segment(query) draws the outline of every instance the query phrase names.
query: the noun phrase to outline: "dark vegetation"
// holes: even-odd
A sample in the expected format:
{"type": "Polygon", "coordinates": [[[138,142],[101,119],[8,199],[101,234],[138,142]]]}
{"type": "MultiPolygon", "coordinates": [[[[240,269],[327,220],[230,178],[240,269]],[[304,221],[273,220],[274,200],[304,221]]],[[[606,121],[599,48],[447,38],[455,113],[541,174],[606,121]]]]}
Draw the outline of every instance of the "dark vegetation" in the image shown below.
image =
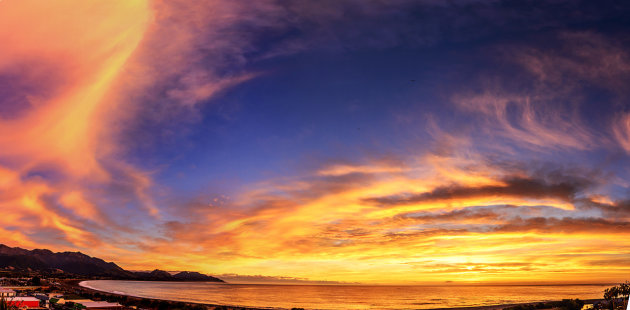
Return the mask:
{"type": "MultiPolygon", "coordinates": [[[[625,310],[627,307],[628,298],[630,297],[630,282],[626,282],[609,288],[604,291],[604,296],[605,301],[599,301],[594,303],[594,309],[625,310]]],[[[578,299],[573,300],[571,299],[565,299],[561,301],[544,302],[533,304],[516,305],[511,307],[505,308],[502,310],[529,310],[548,309],[579,310],[584,306],[584,302],[578,299]]]]}
{"type": "Polygon", "coordinates": [[[534,304],[528,304],[518,305],[510,307],[505,308],[502,310],[531,310],[546,309],[550,309],[555,308],[553,309],[574,310],[580,310],[585,303],[579,299],[565,299],[561,301],[542,302],[534,304]]]}
{"type": "Polygon", "coordinates": [[[0,298],[0,310],[17,310],[19,309],[15,306],[11,305],[10,306],[4,298],[0,298]]]}
{"type": "Polygon", "coordinates": [[[630,282],[626,281],[626,282],[613,287],[609,288],[604,291],[604,297],[609,303],[609,309],[615,310],[619,308],[626,309],[628,300],[630,296],[630,282]]]}

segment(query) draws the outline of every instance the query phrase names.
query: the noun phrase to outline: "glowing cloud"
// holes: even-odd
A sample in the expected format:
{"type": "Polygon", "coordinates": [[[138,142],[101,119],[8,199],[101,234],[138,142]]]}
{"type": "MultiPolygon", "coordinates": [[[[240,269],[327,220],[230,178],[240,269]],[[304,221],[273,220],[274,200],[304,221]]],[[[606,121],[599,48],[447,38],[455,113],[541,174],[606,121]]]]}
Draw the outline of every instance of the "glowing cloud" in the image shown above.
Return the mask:
{"type": "MultiPolygon", "coordinates": [[[[83,246],[96,239],[81,223],[72,221],[51,207],[53,197],[60,197],[60,202],[67,207],[71,214],[97,222],[99,209],[80,192],[88,183],[107,184],[113,176],[102,163],[111,156],[112,142],[106,129],[112,104],[104,100],[115,79],[121,74],[121,69],[141,40],[150,16],[147,1],[136,1],[103,3],[98,1],[41,3],[34,1],[3,1],[0,5],[0,41],[4,47],[1,52],[0,75],[8,79],[18,80],[31,87],[17,90],[12,100],[1,103],[7,112],[0,121],[0,132],[8,133],[0,136],[0,155],[5,169],[3,185],[11,192],[11,199],[2,199],[2,211],[9,216],[3,218],[3,227],[13,227],[15,218],[30,217],[27,227],[12,228],[34,236],[38,230],[49,229],[55,230],[71,245],[83,246]],[[37,89],[49,89],[41,94],[37,89]],[[25,21],[39,21],[25,25],[25,21]]],[[[29,243],[33,237],[27,237],[14,243],[29,243]]]]}

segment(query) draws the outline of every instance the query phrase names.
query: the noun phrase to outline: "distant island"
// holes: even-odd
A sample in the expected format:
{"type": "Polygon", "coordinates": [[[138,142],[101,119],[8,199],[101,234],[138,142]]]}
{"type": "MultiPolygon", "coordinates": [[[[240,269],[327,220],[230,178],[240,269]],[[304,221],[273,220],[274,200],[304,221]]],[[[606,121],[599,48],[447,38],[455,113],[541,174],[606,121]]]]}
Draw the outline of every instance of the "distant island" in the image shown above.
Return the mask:
{"type": "Polygon", "coordinates": [[[0,243],[0,268],[6,271],[16,272],[27,271],[37,271],[46,275],[55,275],[58,277],[83,277],[95,279],[137,280],[148,281],[192,281],[215,282],[225,282],[221,279],[196,272],[184,271],[173,274],[169,272],[157,269],[150,272],[134,271],[129,271],[122,268],[112,262],[107,262],[99,258],[89,256],[79,252],[55,252],[45,249],[40,249],[28,250],[17,247],[10,247],[0,243]]]}

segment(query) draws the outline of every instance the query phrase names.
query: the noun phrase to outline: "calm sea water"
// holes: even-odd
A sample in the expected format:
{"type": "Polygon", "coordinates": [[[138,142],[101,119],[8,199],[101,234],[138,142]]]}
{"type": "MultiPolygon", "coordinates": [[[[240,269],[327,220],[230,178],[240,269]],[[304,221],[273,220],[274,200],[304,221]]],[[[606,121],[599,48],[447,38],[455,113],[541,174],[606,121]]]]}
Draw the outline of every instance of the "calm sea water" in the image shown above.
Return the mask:
{"type": "Polygon", "coordinates": [[[608,285],[486,286],[370,286],[348,285],[277,285],[223,284],[199,282],[152,282],[138,281],[96,280],[80,282],[82,286],[108,292],[141,297],[236,306],[247,306],[273,309],[299,307],[307,309],[422,309],[477,306],[556,300],[571,298],[589,299],[602,298],[603,291],[608,285]]]}

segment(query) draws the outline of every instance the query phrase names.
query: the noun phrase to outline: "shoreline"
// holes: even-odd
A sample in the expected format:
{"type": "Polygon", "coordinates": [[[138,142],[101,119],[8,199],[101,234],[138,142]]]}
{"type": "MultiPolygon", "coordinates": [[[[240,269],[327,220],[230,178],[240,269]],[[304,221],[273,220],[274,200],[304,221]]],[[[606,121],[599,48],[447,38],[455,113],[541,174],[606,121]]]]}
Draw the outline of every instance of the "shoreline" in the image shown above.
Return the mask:
{"type": "MultiPolygon", "coordinates": [[[[139,302],[143,300],[183,304],[193,307],[207,307],[207,309],[220,310],[289,310],[289,308],[282,308],[268,307],[260,308],[243,306],[225,305],[172,300],[155,298],[148,298],[111,292],[103,291],[79,285],[82,281],[91,281],[88,279],[74,279],[60,282],[60,283],[65,289],[72,290],[94,294],[97,293],[101,295],[123,298],[139,302]]],[[[541,301],[519,303],[513,303],[492,305],[480,306],[454,307],[431,308],[423,309],[421,310],[501,310],[509,307],[535,305],[544,302],[555,302],[560,300],[547,300],[541,301]]],[[[592,303],[604,301],[603,297],[602,299],[587,299],[581,300],[585,303],[592,303]]]]}
{"type": "Polygon", "coordinates": [[[155,302],[166,302],[170,304],[183,304],[192,307],[201,307],[205,309],[218,310],[284,310],[286,309],[269,307],[267,308],[260,308],[241,306],[223,305],[182,301],[154,298],[149,298],[109,292],[98,290],[80,285],[81,282],[86,281],[91,281],[88,279],[73,279],[59,282],[63,289],[72,291],[76,294],[85,293],[95,294],[97,293],[101,295],[114,297],[125,298],[133,301],[140,302],[144,300],[155,302]]]}

